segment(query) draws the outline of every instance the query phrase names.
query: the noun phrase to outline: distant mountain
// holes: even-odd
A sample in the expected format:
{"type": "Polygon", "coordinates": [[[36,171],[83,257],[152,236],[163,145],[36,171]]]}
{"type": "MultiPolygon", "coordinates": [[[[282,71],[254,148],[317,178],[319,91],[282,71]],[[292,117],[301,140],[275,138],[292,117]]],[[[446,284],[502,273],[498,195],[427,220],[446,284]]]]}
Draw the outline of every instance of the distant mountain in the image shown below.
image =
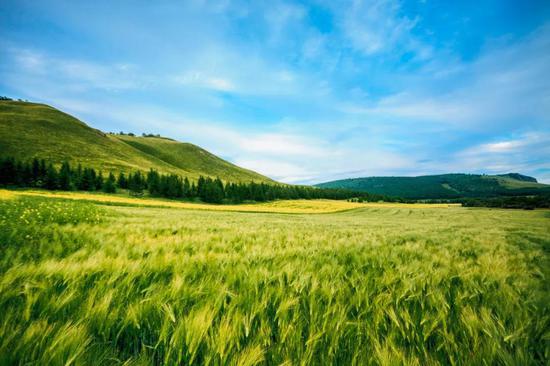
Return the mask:
{"type": "Polygon", "coordinates": [[[0,100],[0,156],[11,156],[21,160],[43,158],[54,163],[68,162],[107,171],[126,172],[139,170],[146,171],[152,168],[162,173],[174,173],[194,179],[201,175],[215,177],[234,182],[273,182],[272,180],[258,173],[234,165],[195,145],[160,137],[141,137],[122,135],[107,134],[91,127],[71,116],[48,105],[24,102],[0,100]]]}
{"type": "Polygon", "coordinates": [[[511,178],[519,181],[532,182],[537,183],[537,179],[533,177],[527,176],[517,173],[506,173],[508,174],[503,174],[497,175],[500,177],[511,178]]]}
{"type": "Polygon", "coordinates": [[[316,186],[324,188],[340,188],[412,199],[444,199],[470,197],[477,197],[481,198],[516,195],[530,195],[544,193],[550,193],[550,185],[538,183],[535,178],[515,173],[509,173],[500,175],[454,174],[432,175],[412,177],[373,177],[346,179],[317,184],[316,186]]]}

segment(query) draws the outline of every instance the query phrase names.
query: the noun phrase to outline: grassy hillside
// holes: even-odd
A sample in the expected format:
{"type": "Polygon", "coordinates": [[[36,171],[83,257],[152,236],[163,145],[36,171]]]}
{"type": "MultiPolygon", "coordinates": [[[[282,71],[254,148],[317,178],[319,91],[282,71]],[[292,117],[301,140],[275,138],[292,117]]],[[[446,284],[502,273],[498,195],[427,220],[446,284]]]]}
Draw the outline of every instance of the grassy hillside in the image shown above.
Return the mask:
{"type": "Polygon", "coordinates": [[[374,177],[347,179],[318,184],[317,187],[330,188],[342,188],[413,199],[427,199],[473,197],[494,197],[508,195],[523,195],[545,193],[550,193],[550,186],[538,183],[534,178],[525,176],[515,173],[500,175],[451,174],[411,177],[374,177]]]}
{"type": "Polygon", "coordinates": [[[549,338],[550,270],[548,247],[550,240],[548,211],[495,210],[454,207],[446,208],[370,207],[344,212],[319,215],[221,212],[166,208],[110,206],[40,197],[4,198],[0,199],[0,252],[0,365],[441,365],[547,365],[550,352],[549,338]]]}
{"type": "Polygon", "coordinates": [[[201,148],[194,145],[163,138],[110,135],[90,127],[73,117],[47,105],[12,101],[0,101],[0,155],[5,156],[12,156],[18,159],[44,158],[55,163],[66,161],[106,171],[121,171],[128,172],[138,170],[146,171],[153,168],[163,173],[175,173],[195,179],[200,175],[219,177],[227,181],[242,182],[254,181],[259,182],[272,182],[268,178],[252,171],[241,168],[221,159],[201,148]]]}
{"type": "Polygon", "coordinates": [[[197,172],[201,172],[202,175],[217,176],[229,181],[267,181],[269,179],[254,172],[237,166],[219,158],[211,153],[195,145],[188,143],[184,143],[169,139],[154,137],[139,137],[124,135],[114,135],[115,138],[123,142],[147,155],[156,157],[166,163],[181,170],[183,175],[190,176],[198,176],[197,172]]]}

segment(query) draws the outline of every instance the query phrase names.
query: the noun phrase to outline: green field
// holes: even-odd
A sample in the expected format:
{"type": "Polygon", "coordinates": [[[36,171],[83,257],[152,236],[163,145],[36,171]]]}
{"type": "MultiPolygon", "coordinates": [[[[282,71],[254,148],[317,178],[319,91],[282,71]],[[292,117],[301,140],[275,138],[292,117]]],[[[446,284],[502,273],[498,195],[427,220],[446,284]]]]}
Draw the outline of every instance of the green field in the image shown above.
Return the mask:
{"type": "Polygon", "coordinates": [[[176,208],[117,206],[38,196],[20,196],[4,191],[0,200],[0,365],[373,365],[547,365],[550,355],[550,212],[543,210],[528,211],[409,206],[367,206],[337,213],[313,214],[287,214],[211,211],[176,208]]]}

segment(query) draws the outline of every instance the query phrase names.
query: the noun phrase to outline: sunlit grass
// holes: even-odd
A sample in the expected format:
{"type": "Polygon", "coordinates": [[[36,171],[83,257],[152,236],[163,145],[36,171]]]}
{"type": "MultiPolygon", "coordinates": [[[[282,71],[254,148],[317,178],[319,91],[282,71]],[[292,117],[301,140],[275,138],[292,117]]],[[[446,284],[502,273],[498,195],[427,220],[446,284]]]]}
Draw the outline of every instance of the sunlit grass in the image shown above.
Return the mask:
{"type": "Polygon", "coordinates": [[[204,210],[225,211],[260,212],[291,213],[325,213],[341,211],[368,206],[367,204],[335,200],[285,200],[260,203],[231,205],[229,204],[221,205],[185,202],[165,199],[147,198],[136,198],[118,195],[110,195],[98,193],[80,192],[56,192],[36,190],[14,191],[0,190],[0,198],[4,191],[7,197],[20,196],[27,196],[50,197],[93,202],[145,206],[178,208],[204,210]]]}
{"type": "Polygon", "coordinates": [[[178,208],[204,210],[225,211],[260,212],[287,213],[331,213],[366,207],[387,208],[442,208],[459,207],[461,204],[426,204],[418,203],[414,204],[379,202],[369,202],[361,203],[338,200],[281,200],[262,203],[244,204],[233,205],[229,204],[220,205],[197,203],[155,198],[136,198],[119,195],[112,195],[89,192],[57,192],[38,190],[28,190],[12,191],[0,189],[0,197],[11,198],[18,196],[34,196],[67,199],[111,204],[178,208]]]}
{"type": "Polygon", "coordinates": [[[14,191],[7,190],[3,189],[0,189],[0,200],[11,199],[12,199],[18,196],[14,191]]]}
{"type": "Polygon", "coordinates": [[[0,364],[71,365],[155,364],[178,365],[401,365],[515,365],[546,364],[550,355],[549,263],[550,221],[549,211],[534,211],[394,206],[365,206],[346,212],[320,215],[232,212],[164,208],[95,205],[90,203],[29,196],[0,201],[2,260],[0,270],[0,364]]]}

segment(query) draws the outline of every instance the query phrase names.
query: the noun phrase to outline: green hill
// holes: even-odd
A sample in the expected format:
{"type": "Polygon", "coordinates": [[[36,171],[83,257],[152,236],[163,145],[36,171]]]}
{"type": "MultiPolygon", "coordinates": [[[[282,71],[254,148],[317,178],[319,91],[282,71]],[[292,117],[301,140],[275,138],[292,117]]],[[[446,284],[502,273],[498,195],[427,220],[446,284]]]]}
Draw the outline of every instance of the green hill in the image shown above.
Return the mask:
{"type": "Polygon", "coordinates": [[[147,171],[152,168],[162,173],[176,173],[196,180],[200,175],[215,177],[234,182],[273,182],[272,180],[255,172],[239,167],[224,160],[193,144],[178,142],[170,139],[158,137],[138,137],[107,134],[92,128],[75,118],[52,107],[41,104],[13,101],[0,101],[0,156],[10,156],[23,160],[36,158],[43,158],[54,163],[68,162],[105,171],[126,172],[138,170],[147,171]]]}
{"type": "Polygon", "coordinates": [[[341,188],[412,199],[444,199],[470,197],[486,198],[491,197],[519,195],[530,195],[544,193],[550,193],[550,185],[538,183],[536,179],[516,173],[499,175],[453,174],[420,176],[416,177],[373,177],[346,179],[322,183],[316,186],[324,188],[341,188]]]}

